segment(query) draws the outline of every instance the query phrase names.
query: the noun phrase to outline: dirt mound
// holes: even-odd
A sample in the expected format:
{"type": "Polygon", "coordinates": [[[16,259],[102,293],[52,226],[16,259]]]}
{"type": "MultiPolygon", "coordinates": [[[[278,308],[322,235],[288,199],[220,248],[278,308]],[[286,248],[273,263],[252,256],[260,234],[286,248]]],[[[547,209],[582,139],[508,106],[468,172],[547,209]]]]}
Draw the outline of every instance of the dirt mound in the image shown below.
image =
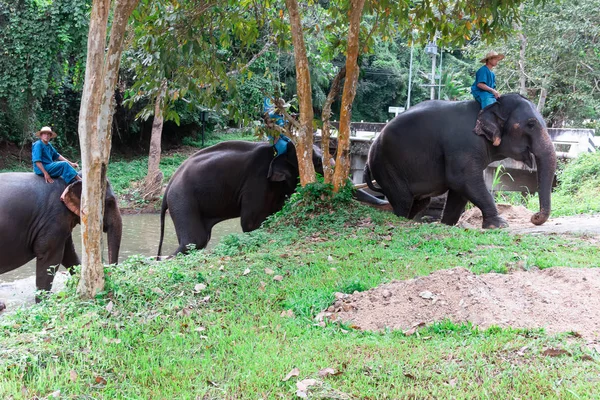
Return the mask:
{"type": "Polygon", "coordinates": [[[447,318],[456,323],[469,322],[482,328],[493,326],[521,328],[545,328],[547,333],[576,332],[590,341],[600,340],[600,268],[580,269],[557,267],[541,270],[520,271],[507,274],[490,273],[477,275],[461,267],[435,272],[428,276],[402,281],[395,281],[367,291],[350,295],[338,293],[336,302],[318,317],[344,321],[364,330],[381,330],[386,328],[407,330],[447,318]]]}
{"type": "MultiPolygon", "coordinates": [[[[498,214],[507,221],[510,227],[525,226],[533,225],[529,220],[534,213],[522,206],[515,206],[508,204],[497,204],[498,214]]],[[[466,228],[481,228],[483,220],[482,214],[479,208],[473,207],[463,213],[458,223],[458,226],[466,228]]]]}

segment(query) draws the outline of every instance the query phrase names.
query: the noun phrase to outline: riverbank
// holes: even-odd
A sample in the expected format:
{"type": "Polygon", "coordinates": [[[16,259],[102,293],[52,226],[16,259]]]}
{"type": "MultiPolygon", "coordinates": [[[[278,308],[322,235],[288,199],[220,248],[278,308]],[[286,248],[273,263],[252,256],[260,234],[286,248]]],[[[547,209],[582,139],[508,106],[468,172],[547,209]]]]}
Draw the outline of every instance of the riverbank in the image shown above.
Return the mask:
{"type": "MultiPolygon", "coordinates": [[[[499,397],[594,398],[600,386],[600,357],[593,342],[566,327],[559,334],[546,334],[541,326],[523,329],[493,327],[483,328],[445,318],[427,324],[415,313],[413,327],[373,331],[360,329],[359,325],[322,317],[345,296],[364,292],[393,281],[432,276],[435,272],[461,267],[479,276],[488,272],[537,271],[559,266],[573,268],[597,267],[598,244],[585,235],[521,235],[502,230],[484,232],[434,224],[416,224],[353,202],[318,203],[301,201],[299,196],[264,227],[252,233],[228,236],[211,252],[202,251],[161,263],[135,256],[118,266],[107,269],[107,289],[92,301],[79,301],[74,292],[75,280],[47,302],[2,318],[0,327],[3,343],[0,353],[0,397],[29,398],[36,396],[114,398],[337,398],[433,398],[499,397]]],[[[417,293],[401,301],[405,307],[428,295],[417,293]]],[[[383,294],[372,301],[393,303],[398,300],[383,294]]],[[[436,287],[433,296],[445,292],[436,287]]]]}

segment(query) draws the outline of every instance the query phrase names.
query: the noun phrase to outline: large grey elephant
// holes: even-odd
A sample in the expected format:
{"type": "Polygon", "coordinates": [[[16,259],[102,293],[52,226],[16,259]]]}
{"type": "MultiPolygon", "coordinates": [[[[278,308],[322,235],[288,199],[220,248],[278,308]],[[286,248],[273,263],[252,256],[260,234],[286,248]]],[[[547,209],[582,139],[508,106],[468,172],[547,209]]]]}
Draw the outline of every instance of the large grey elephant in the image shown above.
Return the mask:
{"type": "MultiPolygon", "coordinates": [[[[257,229],[267,217],[281,209],[287,197],[294,192],[298,182],[299,172],[295,146],[290,142],[285,153],[274,159],[272,146],[267,143],[240,141],[226,141],[199,151],[184,162],[173,175],[164,193],[161,211],[161,231],[158,252],[160,258],[164,233],[164,222],[167,208],[174,223],[179,245],[174,254],[187,252],[189,244],[193,244],[197,249],[205,248],[210,239],[212,227],[219,222],[240,216],[242,231],[247,232],[257,229]]],[[[322,153],[318,147],[313,146],[313,163],[317,172],[323,174],[322,153]]]]}
{"type": "Polygon", "coordinates": [[[371,188],[385,194],[397,215],[411,219],[428,205],[430,198],[448,192],[441,222],[451,225],[455,225],[469,200],[480,209],[483,215],[483,228],[508,227],[507,222],[499,216],[493,197],[486,187],[482,172],[491,162],[509,157],[532,167],[532,155],[536,160],[540,211],[532,216],[531,222],[539,226],[548,219],[551,211],[551,189],[556,167],[556,154],[543,118],[531,102],[518,94],[507,94],[480,112],[479,105],[476,101],[451,102],[447,101],[426,101],[399,115],[386,125],[371,147],[364,173],[364,178],[371,188]],[[374,178],[381,188],[377,188],[371,182],[374,178]]]}
{"type": "MultiPolygon", "coordinates": [[[[16,269],[36,257],[36,286],[38,290],[50,290],[54,277],[48,270],[61,264],[71,272],[71,267],[81,263],[75,251],[71,233],[73,229],[80,221],[79,211],[82,186],[81,181],[68,185],[61,179],[55,179],[53,183],[46,183],[44,178],[31,173],[0,173],[0,273],[4,273],[16,269]]],[[[114,193],[108,183],[106,193],[103,231],[107,233],[108,245],[109,263],[117,263],[122,233],[122,220],[114,193]]]]}

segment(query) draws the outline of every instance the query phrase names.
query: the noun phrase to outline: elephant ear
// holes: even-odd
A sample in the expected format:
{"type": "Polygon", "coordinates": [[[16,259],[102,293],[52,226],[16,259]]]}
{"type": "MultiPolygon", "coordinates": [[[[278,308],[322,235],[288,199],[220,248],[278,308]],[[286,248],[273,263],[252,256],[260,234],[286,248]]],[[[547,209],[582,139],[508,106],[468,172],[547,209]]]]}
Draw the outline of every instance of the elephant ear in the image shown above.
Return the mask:
{"type": "Polygon", "coordinates": [[[289,162],[285,156],[281,156],[273,159],[270,164],[268,173],[267,177],[270,181],[277,182],[281,182],[290,180],[294,178],[293,173],[293,166],[289,162]]]}
{"type": "Polygon", "coordinates": [[[483,136],[495,146],[499,146],[501,142],[501,136],[507,116],[503,115],[502,105],[499,100],[480,111],[473,132],[478,135],[483,136]]]}
{"type": "Polygon", "coordinates": [[[80,207],[82,188],[82,181],[77,181],[67,186],[63,192],[60,198],[67,208],[78,216],[80,216],[80,207]]]}

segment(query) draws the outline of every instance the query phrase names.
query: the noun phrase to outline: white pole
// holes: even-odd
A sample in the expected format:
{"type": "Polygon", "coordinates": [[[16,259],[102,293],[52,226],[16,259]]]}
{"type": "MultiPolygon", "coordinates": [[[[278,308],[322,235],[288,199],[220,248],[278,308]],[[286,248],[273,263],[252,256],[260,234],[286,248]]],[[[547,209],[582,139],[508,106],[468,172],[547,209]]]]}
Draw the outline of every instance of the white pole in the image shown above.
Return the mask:
{"type": "Polygon", "coordinates": [[[440,72],[439,82],[438,89],[438,99],[441,99],[442,78],[442,70],[443,54],[443,50],[440,46],[440,64],[439,68],[440,72]]]}
{"type": "Polygon", "coordinates": [[[414,45],[414,41],[411,45],[410,62],[409,71],[408,88],[407,103],[406,107],[407,111],[410,107],[411,95],[412,75],[413,61],[414,45]]]}
{"type": "Polygon", "coordinates": [[[431,83],[430,94],[430,98],[431,100],[435,99],[435,80],[436,60],[436,53],[432,54],[432,67],[431,78],[430,85],[431,83]]]}

